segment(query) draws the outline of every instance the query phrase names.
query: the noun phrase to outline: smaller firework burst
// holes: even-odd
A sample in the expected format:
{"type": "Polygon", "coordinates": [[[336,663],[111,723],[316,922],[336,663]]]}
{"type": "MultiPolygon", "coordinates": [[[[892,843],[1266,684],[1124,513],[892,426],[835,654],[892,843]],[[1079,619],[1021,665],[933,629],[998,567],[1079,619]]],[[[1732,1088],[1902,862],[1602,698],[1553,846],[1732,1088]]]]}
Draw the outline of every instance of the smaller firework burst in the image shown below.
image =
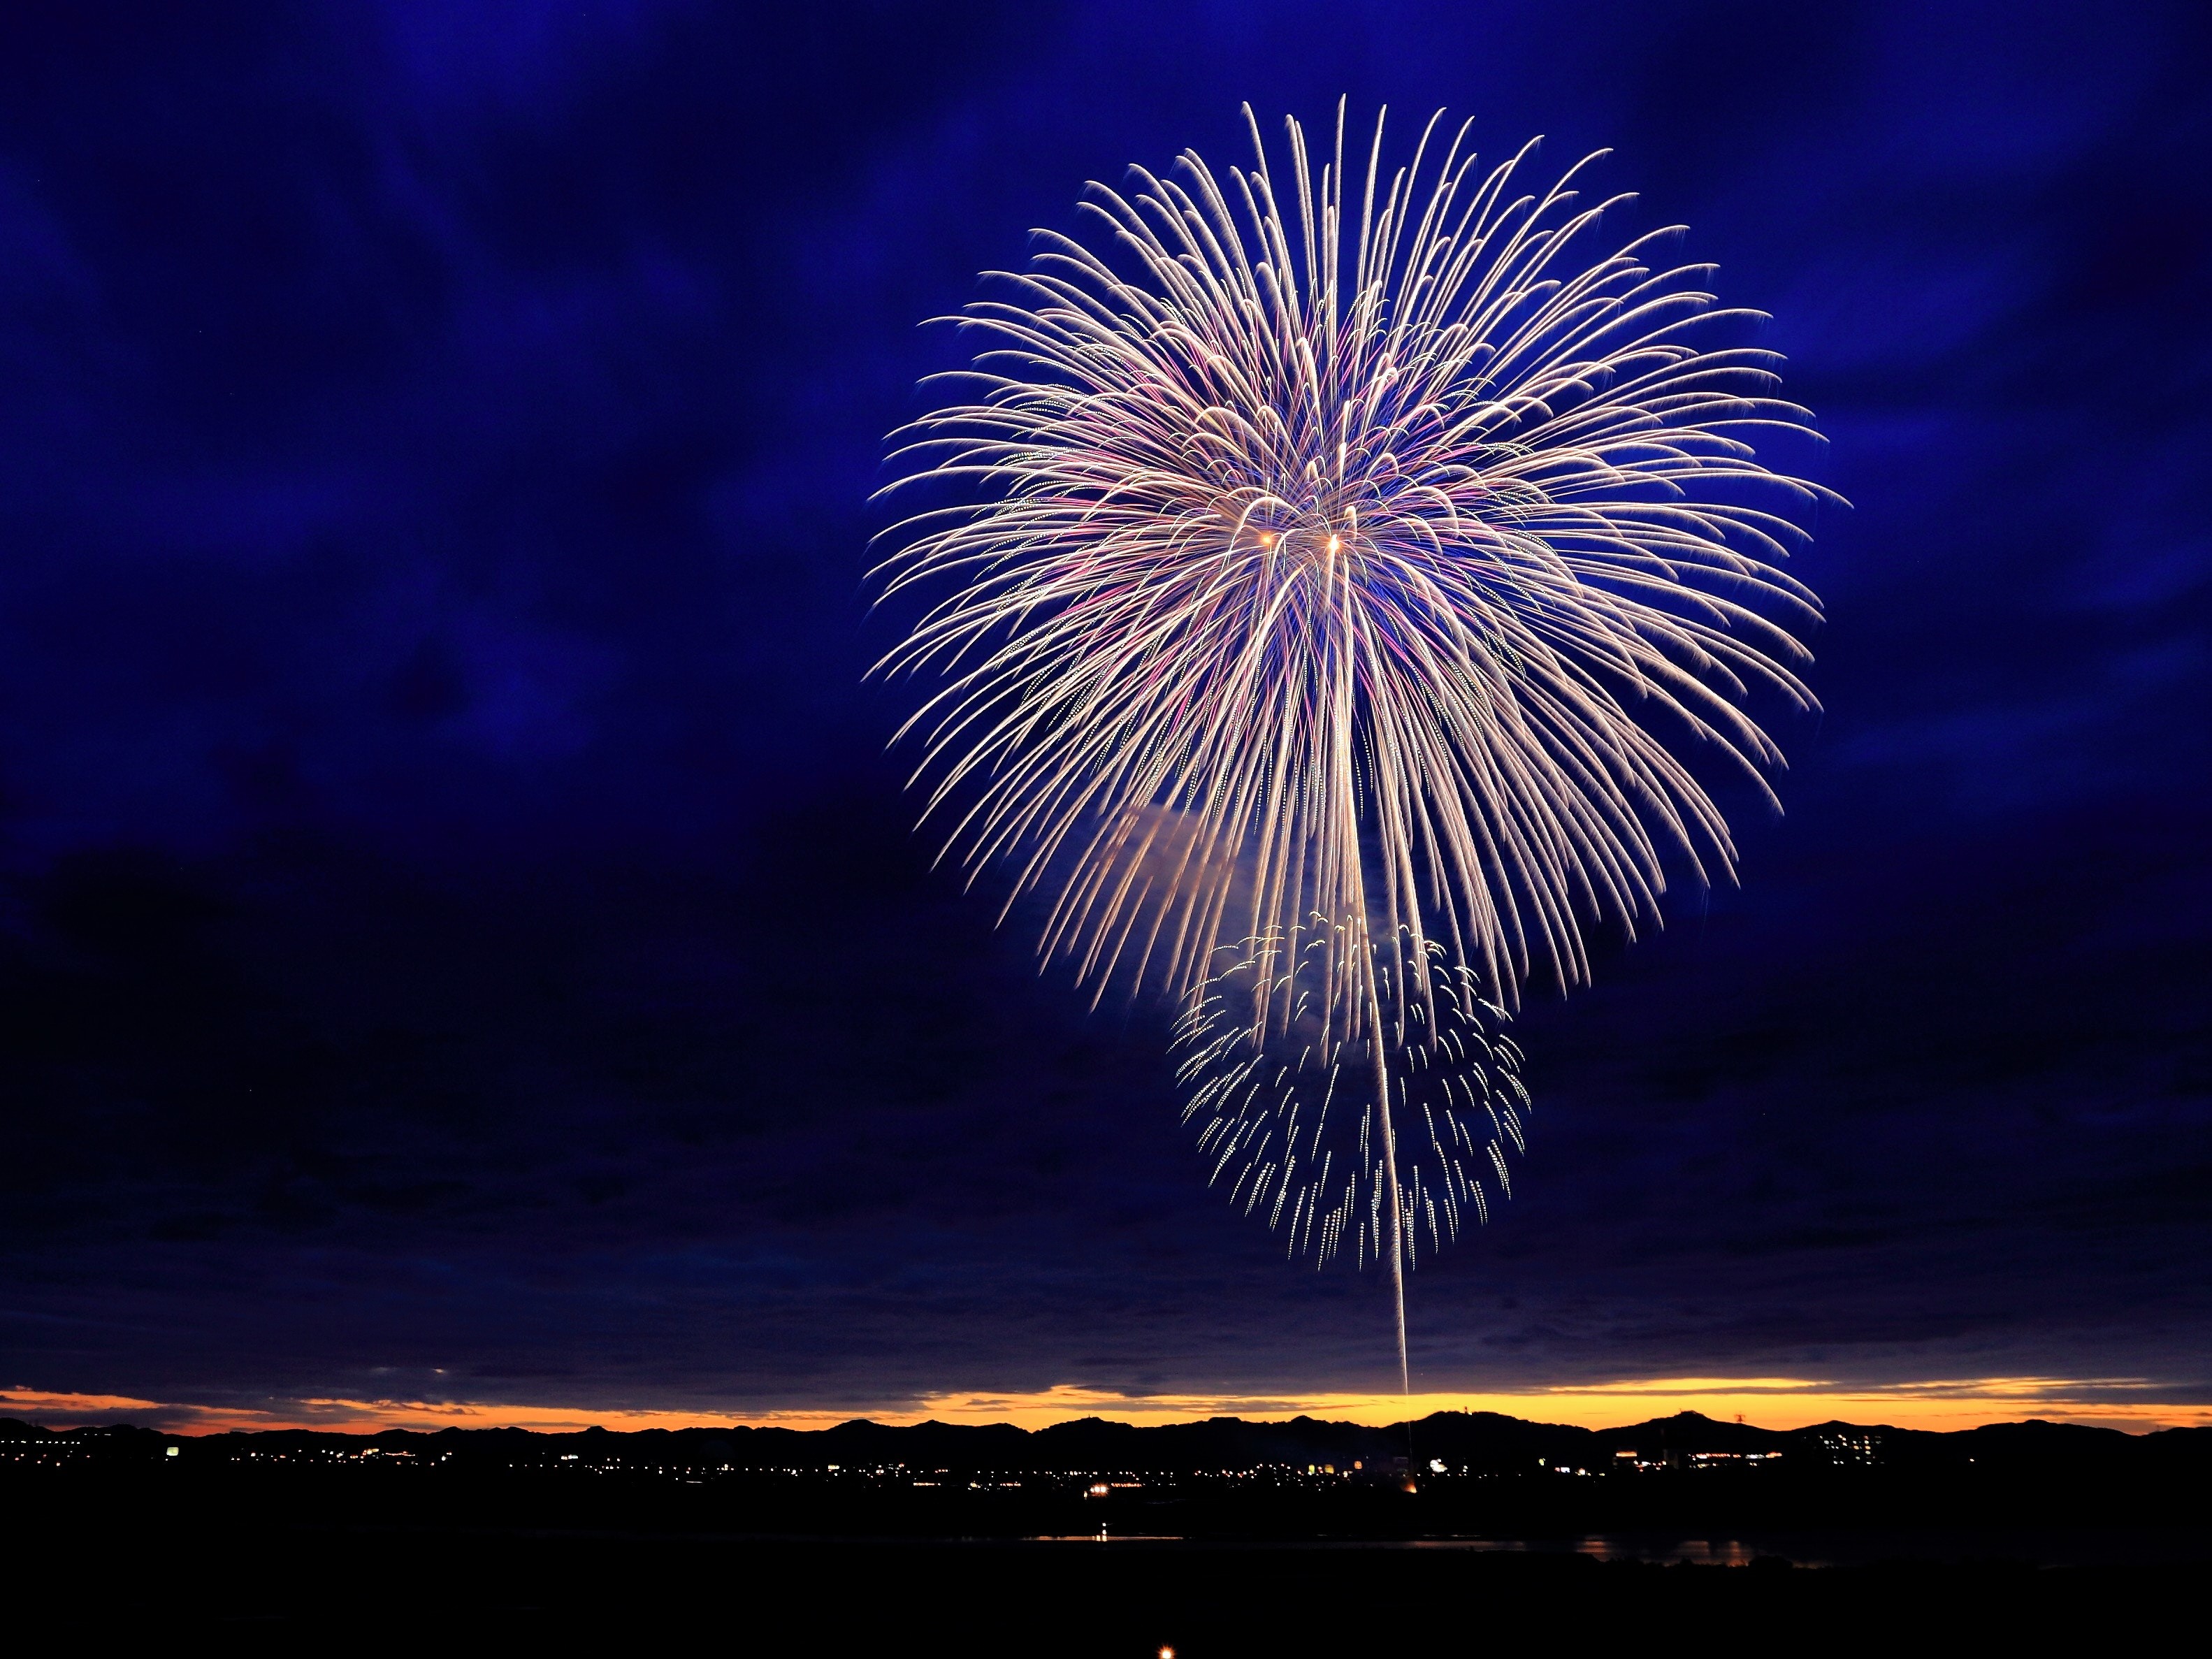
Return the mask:
{"type": "Polygon", "coordinates": [[[1504,1033],[1504,1011],[1485,997],[1477,977],[1433,945],[1382,975],[1425,975],[1427,994],[1407,996],[1392,988],[1391,1004],[1410,1009],[1410,1030],[1389,1045],[1389,1116],[1398,1127],[1396,1222],[1370,1095],[1377,1066],[1370,1036],[1331,1030],[1321,1014],[1326,991],[1316,961],[1320,941],[1310,940],[1300,960],[1258,945],[1220,951],[1225,965],[1199,990],[1176,1024],[1174,1052],[1186,1123],[1194,1125],[1215,1185],[1285,1238],[1286,1253],[1322,1263],[1347,1249],[1360,1266],[1382,1261],[1397,1237],[1411,1266],[1425,1237],[1431,1249],[1488,1219],[1490,1194],[1511,1194],[1508,1155],[1525,1151],[1523,1117],[1530,1105],[1517,1048],[1504,1033]],[[1255,1008],[1274,1000],[1285,1008],[1280,1019],[1261,1018],[1255,1008]]]}

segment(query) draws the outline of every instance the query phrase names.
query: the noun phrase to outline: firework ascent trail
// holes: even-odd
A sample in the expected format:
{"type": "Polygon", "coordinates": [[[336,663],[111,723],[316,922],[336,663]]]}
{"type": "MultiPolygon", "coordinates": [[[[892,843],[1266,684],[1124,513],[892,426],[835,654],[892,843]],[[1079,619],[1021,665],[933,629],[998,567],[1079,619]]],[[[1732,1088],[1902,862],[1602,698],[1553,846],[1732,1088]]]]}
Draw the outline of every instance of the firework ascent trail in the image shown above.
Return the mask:
{"type": "Polygon", "coordinates": [[[1041,951],[1092,985],[1156,986],[1176,1000],[1178,1080],[1217,1182],[1317,1261],[1344,1249],[1391,1276],[1402,1386],[1409,1389],[1403,1279],[1424,1231],[1434,1248],[1505,1193],[1528,1099],[1503,1022],[1532,975],[1565,988],[1586,977],[1585,926],[1656,922],[1669,866],[1698,883],[1732,875],[1735,853],[1722,812],[1680,757],[1716,757],[1757,786],[1782,757],[1748,705],[1814,706],[1796,672],[1818,601],[1778,568],[1824,489],[1759,464],[1755,437],[1811,432],[1808,411],[1778,400],[1773,353],[1702,343],[1732,318],[1702,286],[1709,267],[1661,264],[1673,227],[1584,264],[1579,252],[1613,199],[1583,206],[1571,185],[1592,156],[1540,194],[1515,191],[1534,145],[1488,170],[1432,117],[1406,165],[1385,171],[1379,117],[1362,167],[1347,172],[1344,114],[1319,165],[1294,121],[1279,173],[1248,111],[1255,164],[1218,175],[1190,152],[1165,179],[1136,169],[1127,194],[1093,185],[1084,204],[1098,248],[1042,230],[1033,262],[956,319],[986,335],[965,397],[896,434],[896,490],[927,482],[959,498],[904,517],[874,580],[884,595],[920,586],[933,605],[878,668],[934,683],[903,732],[950,853],[1042,902],[1041,951]]]}

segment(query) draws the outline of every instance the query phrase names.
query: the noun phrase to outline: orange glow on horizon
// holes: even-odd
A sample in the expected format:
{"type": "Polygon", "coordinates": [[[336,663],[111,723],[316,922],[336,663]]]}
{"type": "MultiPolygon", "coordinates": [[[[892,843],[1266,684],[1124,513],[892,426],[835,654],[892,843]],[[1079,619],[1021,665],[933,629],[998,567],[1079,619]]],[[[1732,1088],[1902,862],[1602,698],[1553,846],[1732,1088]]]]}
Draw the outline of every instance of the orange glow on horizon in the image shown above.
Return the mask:
{"type": "Polygon", "coordinates": [[[1833,1419],[1945,1431],[2033,1417],[2143,1431],[2168,1427],[2212,1425],[2212,1404],[2162,1400],[2160,1386],[2144,1379],[2002,1377],[1856,1385],[1785,1377],[1631,1380],[1498,1393],[1437,1392],[1404,1396],[1353,1393],[1133,1395],[1066,1384],[1029,1393],[950,1392],[842,1406],[761,1409],[653,1407],[623,1407],[501,1402],[337,1398],[270,1399],[263,1406],[208,1405],[21,1389],[0,1389],[0,1412],[62,1427],[88,1422],[139,1420],[184,1435],[272,1429],[312,1429],[357,1433],[393,1429],[517,1427],[546,1432],[748,1425],[816,1430],[861,1417],[889,1425],[921,1423],[1010,1424],[1032,1430],[1085,1416],[1151,1425],[1225,1416],[1279,1420],[1299,1415],[1378,1425],[1443,1411],[1493,1412],[1534,1421],[1605,1429],[1690,1410],[1722,1421],[1738,1416],[1761,1428],[1789,1429],[1833,1419]]]}

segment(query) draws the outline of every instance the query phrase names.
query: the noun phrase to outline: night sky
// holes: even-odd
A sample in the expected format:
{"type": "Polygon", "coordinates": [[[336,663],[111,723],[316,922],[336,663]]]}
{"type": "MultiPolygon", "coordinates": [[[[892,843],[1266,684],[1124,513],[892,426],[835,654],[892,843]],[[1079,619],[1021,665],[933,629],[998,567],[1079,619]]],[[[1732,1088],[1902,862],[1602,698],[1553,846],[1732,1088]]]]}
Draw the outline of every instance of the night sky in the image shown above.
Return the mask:
{"type": "Polygon", "coordinates": [[[1784,819],[1746,818],[1741,890],[1680,896],[1663,937],[1599,942],[1596,988],[1520,1021],[1538,1109],[1513,1203],[1411,1281],[1415,1386],[1472,1391],[1652,1377],[2130,1380],[2162,1402],[2212,1401],[2211,557],[2203,498],[2212,448],[2212,72],[2193,4],[1453,3],[111,5],[9,8],[0,48],[0,1386],[182,1402],[447,1399],[746,1413],[1054,1388],[1270,1398],[1394,1385],[1388,1300],[1374,1276],[1312,1272],[1226,1205],[1177,1122],[1156,1010],[1096,1014],[931,860],[883,746],[902,705],[859,675],[891,637],[860,584],[886,430],[923,407],[915,379],[958,358],[942,313],[1130,161],[1242,161],[1240,116],[1471,113],[1486,154],[1543,131],[1547,169],[1609,145],[1601,184],[1643,194],[1617,230],[1686,221],[1727,301],[1757,307],[1832,443],[1819,476],[1847,498],[1796,568],[1828,602],[1812,679],[1826,712],[1784,728],[1784,819]]]}

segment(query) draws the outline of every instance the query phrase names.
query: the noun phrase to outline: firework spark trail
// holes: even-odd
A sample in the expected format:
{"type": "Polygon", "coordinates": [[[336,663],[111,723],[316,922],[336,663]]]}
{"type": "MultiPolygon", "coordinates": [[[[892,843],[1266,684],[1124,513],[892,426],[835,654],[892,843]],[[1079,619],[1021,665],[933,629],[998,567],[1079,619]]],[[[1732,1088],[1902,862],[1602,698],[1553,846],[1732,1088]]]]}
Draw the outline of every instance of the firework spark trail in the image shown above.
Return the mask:
{"type": "Polygon", "coordinates": [[[968,499],[903,519],[878,587],[942,592],[879,668],[939,682],[905,729],[949,853],[1044,900],[1040,951],[1092,983],[1157,984],[1177,1000],[1188,1109],[1238,1197],[1322,1260],[1344,1244],[1389,1271],[1406,1375],[1403,1273],[1440,1194],[1449,1233],[1488,1209],[1477,1158],[1504,1188],[1503,1141],[1520,1145],[1518,1059],[1496,1030],[1532,974],[1565,988],[1585,978],[1584,926],[1655,921],[1670,859],[1700,883],[1732,873],[1735,852],[1722,813],[1677,752],[1717,756],[1758,787],[1781,755],[1746,707],[1757,696],[1808,710],[1796,633],[1818,617],[1815,598],[1779,569],[1821,489],[1759,465],[1751,441],[1766,430],[1812,435],[1806,410],[1778,399],[1773,353],[1700,344],[1700,331],[1735,317],[1699,285],[1707,267],[1658,265],[1661,230],[1586,265],[1573,257],[1614,199],[1583,206],[1571,185],[1588,160],[1540,194],[1514,190],[1533,145],[1489,171],[1432,117],[1406,167],[1385,170],[1379,117],[1363,168],[1347,171],[1341,108],[1332,155],[1317,167],[1295,121],[1279,176],[1249,111],[1255,163],[1217,176],[1194,153],[1124,194],[1094,185],[1084,204],[1106,252],[1046,231],[1032,265],[957,319],[994,337],[964,377],[969,396],[898,434],[899,483],[951,483],[968,499]],[[1280,1082],[1216,1108],[1273,1064],[1280,1082]],[[1418,1115],[1432,1155],[1401,1159],[1418,1115]]]}

